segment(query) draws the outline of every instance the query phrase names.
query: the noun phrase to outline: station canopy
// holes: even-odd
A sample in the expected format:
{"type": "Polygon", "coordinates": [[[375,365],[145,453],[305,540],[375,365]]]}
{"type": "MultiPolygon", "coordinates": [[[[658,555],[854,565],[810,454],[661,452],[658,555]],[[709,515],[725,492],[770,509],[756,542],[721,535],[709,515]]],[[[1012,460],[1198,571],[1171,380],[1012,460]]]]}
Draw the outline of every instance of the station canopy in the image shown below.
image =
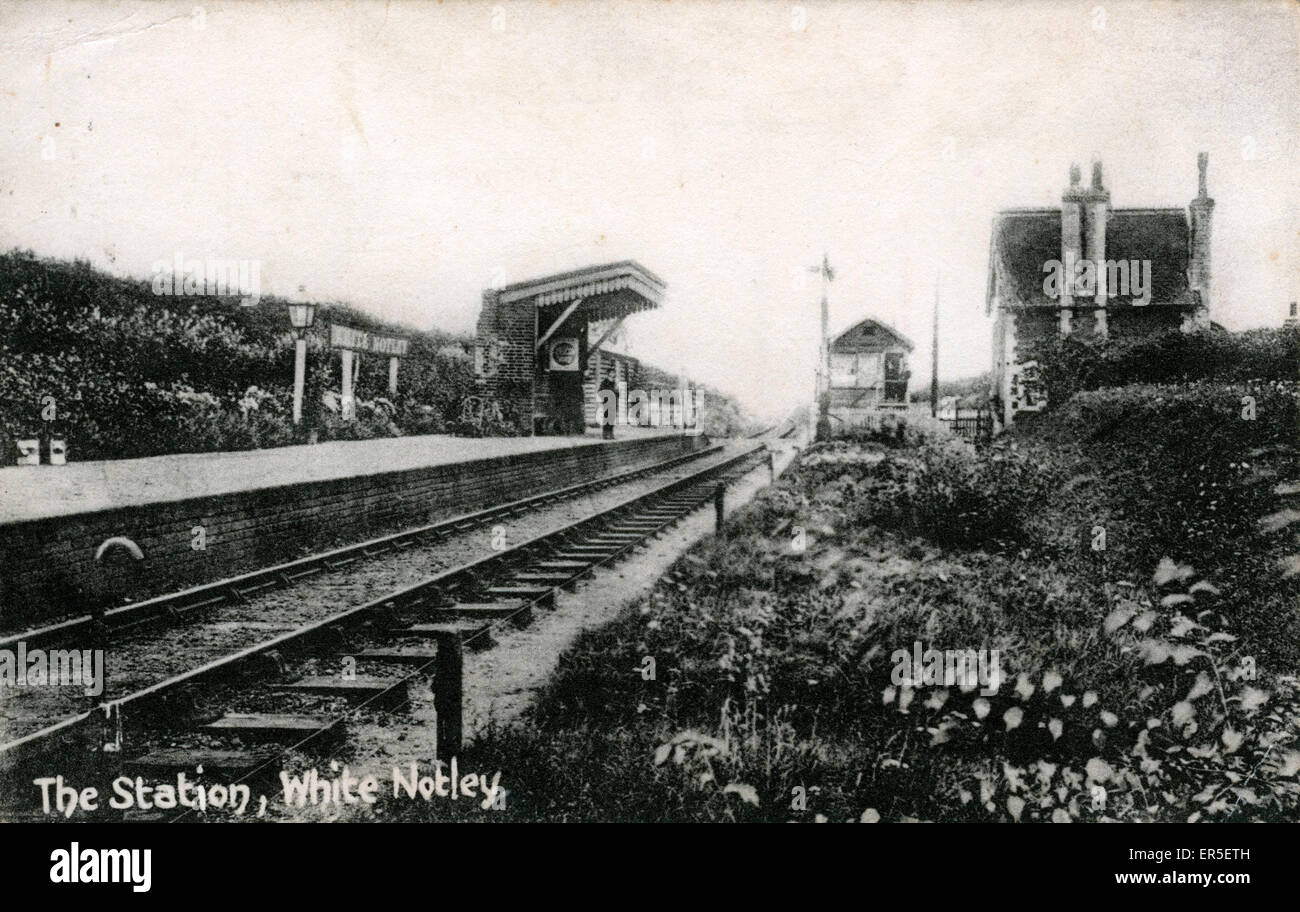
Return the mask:
{"type": "Polygon", "coordinates": [[[577,316],[591,322],[623,318],[639,312],[658,308],[662,304],[667,285],[658,277],[633,260],[593,266],[505,286],[498,293],[498,301],[504,304],[531,302],[537,308],[565,305],[565,317],[577,316]]]}

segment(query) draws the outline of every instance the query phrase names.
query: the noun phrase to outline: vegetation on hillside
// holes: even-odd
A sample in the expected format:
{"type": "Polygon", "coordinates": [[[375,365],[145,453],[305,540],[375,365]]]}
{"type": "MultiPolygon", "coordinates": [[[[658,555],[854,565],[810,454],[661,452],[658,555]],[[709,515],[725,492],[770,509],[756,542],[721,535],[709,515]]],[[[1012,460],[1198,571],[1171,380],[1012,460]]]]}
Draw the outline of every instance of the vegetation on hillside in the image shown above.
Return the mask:
{"type": "MultiPolygon", "coordinates": [[[[72,459],[123,458],[161,453],[245,449],[286,444],[296,440],[290,420],[294,348],[284,302],[266,296],[254,307],[241,306],[237,298],[154,295],[149,282],[111,276],[83,263],[54,262],[17,251],[0,255],[0,364],[0,431],[10,438],[48,432],[67,437],[72,459]]],[[[373,330],[397,329],[341,304],[324,304],[317,314],[317,330],[310,337],[304,423],[326,440],[442,430],[458,415],[463,398],[472,391],[472,362],[465,341],[444,334],[399,330],[411,338],[411,355],[402,362],[397,400],[387,400],[387,359],[363,358],[358,390],[358,422],[343,422],[336,417],[339,362],[326,348],[322,327],[333,320],[373,330]]]]}
{"type": "Polygon", "coordinates": [[[1039,361],[1050,404],[1065,404],[1075,392],[1137,384],[1165,384],[1204,381],[1231,382],[1300,381],[1300,330],[1292,327],[1233,332],[1212,328],[1187,333],[1175,328],[1129,338],[1109,340],[1077,334],[1048,337],[1031,348],[1028,356],[1039,361]]]}
{"type": "MultiPolygon", "coordinates": [[[[428,433],[507,434],[529,430],[526,416],[495,416],[465,406],[476,395],[471,339],[433,331],[417,331],[383,322],[340,303],[322,304],[310,337],[303,427],[296,434],[292,424],[293,341],[284,301],[267,296],[249,308],[233,297],[155,295],[148,281],[111,276],[83,262],[66,263],[13,250],[0,255],[0,447],[0,463],[13,460],[14,438],[54,435],[67,439],[71,459],[127,458],[165,453],[252,449],[300,442],[310,429],[322,440],[428,433]],[[388,396],[387,358],[362,357],[357,392],[357,420],[344,421],[339,417],[340,358],[327,348],[325,328],[332,320],[372,331],[398,333],[410,339],[409,355],[401,361],[397,396],[388,396]]],[[[745,425],[735,402],[711,389],[706,396],[706,427],[720,435],[745,425]]]]}

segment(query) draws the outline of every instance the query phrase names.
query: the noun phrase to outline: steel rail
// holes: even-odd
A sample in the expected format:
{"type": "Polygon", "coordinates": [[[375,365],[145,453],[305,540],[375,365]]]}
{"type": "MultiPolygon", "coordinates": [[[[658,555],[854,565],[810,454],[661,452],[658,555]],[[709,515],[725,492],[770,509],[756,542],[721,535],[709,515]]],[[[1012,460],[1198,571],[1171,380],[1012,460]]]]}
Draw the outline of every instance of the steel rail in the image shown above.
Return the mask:
{"type": "MultiPolygon", "coordinates": [[[[479,585],[484,577],[507,571],[514,565],[532,560],[538,552],[562,548],[591,529],[605,524],[643,505],[689,489],[729,471],[767,450],[761,443],[723,461],[630,498],[604,510],[532,538],[510,548],[443,571],[428,578],[211,661],[118,698],[102,701],[90,710],[66,718],[0,746],[0,764],[17,763],[52,737],[71,734],[97,717],[120,719],[125,708],[139,707],[166,696],[184,686],[201,683],[218,676],[233,674],[238,666],[267,652],[302,643],[329,630],[359,622],[372,613],[420,606],[433,596],[451,593],[467,585],[479,585]]],[[[623,545],[604,559],[613,560],[658,531],[623,545]]],[[[525,604],[515,613],[533,607],[546,597],[525,604]]],[[[484,626],[490,629],[510,619],[513,615],[484,626]]],[[[699,506],[683,510],[673,523],[699,506]]],[[[573,575],[575,580],[589,572],[585,570],[573,575]]],[[[552,593],[569,582],[548,588],[552,593]]]]}
{"type": "MultiPolygon", "coordinates": [[[[714,445],[657,463],[513,501],[357,543],[107,610],[101,618],[110,633],[119,634],[160,619],[177,620],[189,612],[245,599],[249,595],[291,586],[298,580],[325,570],[334,571],[355,561],[483,525],[491,521],[663,471],[723,451],[722,445],[714,445]]],[[[53,645],[90,628],[95,620],[94,615],[83,615],[0,638],[0,649],[15,648],[19,642],[43,646],[53,645]]]]}
{"type": "MultiPolygon", "coordinates": [[[[696,510],[710,499],[712,490],[703,490],[687,504],[633,541],[629,541],[615,550],[570,575],[568,579],[549,588],[549,593],[523,603],[509,615],[497,618],[485,624],[483,629],[462,640],[463,645],[487,632],[504,626],[523,613],[537,608],[558,590],[588,576],[597,569],[612,564],[649,539],[656,537],[696,510]]],[[[677,492],[699,486],[721,475],[728,477],[752,471],[757,465],[746,465],[767,448],[760,444],[726,461],[687,478],[631,499],[602,514],[580,521],[575,526],[603,518],[607,520],[624,513],[633,512],[637,507],[677,492]]],[[[329,724],[268,756],[263,763],[240,776],[235,782],[244,782],[272,766],[287,752],[300,749],[332,730],[341,722],[363,710],[372,703],[382,703],[395,692],[422,678],[437,662],[436,658],[395,679],[390,686],[329,720],[329,724]]],[[[193,810],[186,810],[167,822],[178,822],[191,814],[193,810]]],[[[550,535],[563,533],[566,538],[572,533],[571,528],[550,535]]],[[[546,536],[540,536],[527,544],[534,544],[546,536]]],[[[383,603],[382,598],[371,604],[383,603]]]]}

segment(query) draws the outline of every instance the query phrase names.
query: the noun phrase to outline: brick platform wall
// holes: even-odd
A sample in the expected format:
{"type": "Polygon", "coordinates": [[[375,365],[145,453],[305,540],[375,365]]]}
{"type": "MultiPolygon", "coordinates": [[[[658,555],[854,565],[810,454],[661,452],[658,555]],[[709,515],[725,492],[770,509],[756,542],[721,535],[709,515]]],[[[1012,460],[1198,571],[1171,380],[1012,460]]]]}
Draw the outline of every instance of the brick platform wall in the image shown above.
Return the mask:
{"type": "Polygon", "coordinates": [[[333,547],[356,542],[671,458],[708,445],[704,437],[665,436],[559,449],[410,470],[54,518],[0,526],[0,623],[7,629],[80,610],[95,599],[140,598],[226,577],[333,547]],[[101,542],[122,535],[137,543],[146,555],[142,562],[113,561],[97,567],[93,554],[101,542]],[[196,528],[201,526],[204,548],[198,550],[196,528]]]}

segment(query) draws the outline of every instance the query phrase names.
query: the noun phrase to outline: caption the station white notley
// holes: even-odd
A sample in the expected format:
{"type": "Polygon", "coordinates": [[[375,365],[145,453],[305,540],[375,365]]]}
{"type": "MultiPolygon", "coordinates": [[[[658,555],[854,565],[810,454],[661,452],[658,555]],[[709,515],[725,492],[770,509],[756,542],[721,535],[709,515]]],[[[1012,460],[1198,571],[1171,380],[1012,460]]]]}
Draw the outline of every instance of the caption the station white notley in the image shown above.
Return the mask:
{"type": "MultiPolygon", "coordinates": [[[[97,786],[74,787],[58,775],[34,779],[32,784],[40,790],[43,814],[70,817],[77,813],[94,813],[105,807],[115,810],[161,810],[228,811],[240,817],[248,810],[254,796],[249,784],[196,782],[181,771],[172,782],[148,782],[141,777],[119,776],[110,783],[111,794],[104,800],[97,786]]],[[[394,799],[423,800],[445,799],[478,801],[484,810],[503,807],[505,791],[500,785],[501,773],[462,772],[455,756],[447,764],[436,760],[426,773],[416,761],[391,768],[391,794],[394,799]]],[[[379,776],[355,775],[345,766],[335,775],[322,776],[314,767],[299,775],[280,772],[281,800],[285,807],[376,804],[382,795],[379,776]]],[[[259,813],[265,809],[265,798],[259,802],[259,813]]]]}

